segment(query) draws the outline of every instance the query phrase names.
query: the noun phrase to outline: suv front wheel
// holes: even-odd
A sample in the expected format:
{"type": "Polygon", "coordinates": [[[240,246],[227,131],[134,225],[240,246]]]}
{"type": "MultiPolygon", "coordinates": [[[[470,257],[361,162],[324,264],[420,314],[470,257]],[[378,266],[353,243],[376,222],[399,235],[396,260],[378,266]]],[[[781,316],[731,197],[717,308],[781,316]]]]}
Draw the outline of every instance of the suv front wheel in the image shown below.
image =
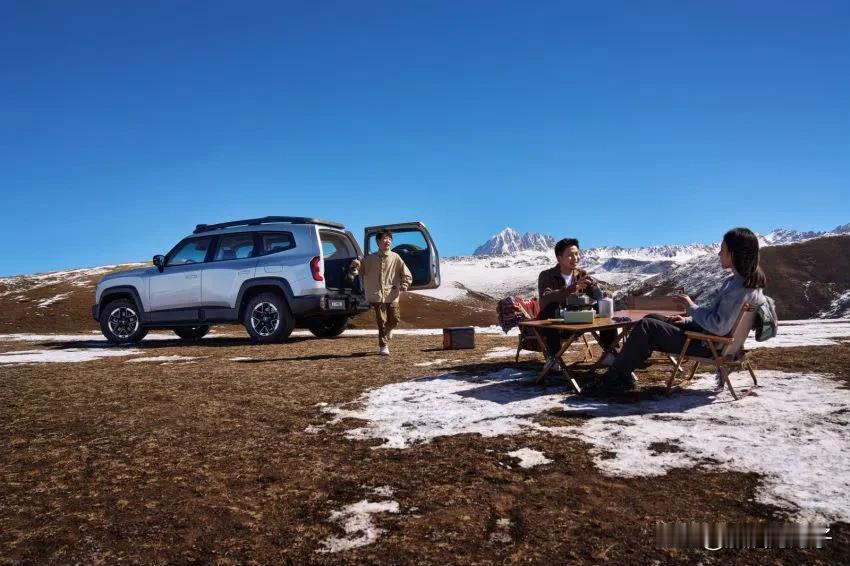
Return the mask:
{"type": "Polygon", "coordinates": [[[294,328],[294,319],[285,300],[277,293],[262,293],[249,301],[245,308],[243,316],[243,324],[254,342],[261,343],[271,343],[284,341],[289,337],[294,328]]]}
{"type": "Polygon", "coordinates": [[[103,335],[111,342],[115,344],[128,344],[140,342],[148,332],[142,327],[139,312],[134,302],[127,299],[117,299],[105,305],[100,314],[100,324],[103,335]]]}

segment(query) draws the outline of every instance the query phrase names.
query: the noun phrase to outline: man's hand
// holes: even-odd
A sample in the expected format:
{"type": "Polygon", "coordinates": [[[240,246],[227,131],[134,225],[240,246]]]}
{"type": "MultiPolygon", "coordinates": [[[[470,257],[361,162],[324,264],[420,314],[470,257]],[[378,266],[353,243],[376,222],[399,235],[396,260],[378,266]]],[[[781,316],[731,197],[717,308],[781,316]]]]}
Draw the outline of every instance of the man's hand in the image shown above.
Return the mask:
{"type": "Polygon", "coordinates": [[[676,294],[672,295],[672,299],[677,303],[687,308],[696,308],[697,306],[695,302],[686,294],[676,294]]]}
{"type": "Polygon", "coordinates": [[[575,283],[576,291],[581,293],[585,291],[587,287],[589,282],[589,278],[585,275],[576,275],[574,283],[575,283]]]}
{"type": "Polygon", "coordinates": [[[676,325],[681,325],[685,324],[686,320],[684,316],[678,315],[674,315],[672,316],[666,317],[666,321],[669,323],[676,325]]]}

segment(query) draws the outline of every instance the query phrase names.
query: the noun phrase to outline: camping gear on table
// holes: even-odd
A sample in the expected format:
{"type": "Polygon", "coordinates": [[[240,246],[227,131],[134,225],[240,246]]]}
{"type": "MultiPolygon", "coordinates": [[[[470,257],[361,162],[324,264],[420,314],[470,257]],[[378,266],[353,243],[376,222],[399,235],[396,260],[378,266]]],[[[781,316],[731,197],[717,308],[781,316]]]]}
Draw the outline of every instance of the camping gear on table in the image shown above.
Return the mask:
{"type": "Polygon", "coordinates": [[[593,323],[595,315],[595,311],[591,310],[579,310],[571,311],[564,308],[561,312],[561,320],[565,323],[569,324],[578,323],[593,323]]]}
{"type": "Polygon", "coordinates": [[[594,303],[596,302],[593,298],[583,293],[573,293],[568,296],[566,303],[567,303],[566,310],[571,311],[592,311],[594,303]]]}
{"type": "Polygon", "coordinates": [[[602,298],[597,302],[598,308],[599,317],[610,318],[613,316],[614,310],[614,302],[612,298],[602,298]]]}
{"type": "Polygon", "coordinates": [[[475,349],[475,338],[474,327],[450,327],[443,329],[443,349],[449,350],[452,349],[475,349]]]}

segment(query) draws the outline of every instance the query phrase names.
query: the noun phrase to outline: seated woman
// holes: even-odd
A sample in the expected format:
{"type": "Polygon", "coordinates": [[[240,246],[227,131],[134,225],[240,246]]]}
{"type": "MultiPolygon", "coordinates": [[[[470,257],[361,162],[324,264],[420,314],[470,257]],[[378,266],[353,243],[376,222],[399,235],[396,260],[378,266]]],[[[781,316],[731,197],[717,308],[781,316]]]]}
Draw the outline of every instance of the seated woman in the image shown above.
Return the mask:
{"type": "MultiPolygon", "coordinates": [[[[687,316],[664,317],[659,315],[651,315],[638,322],[633,328],[612,365],[599,383],[597,389],[631,389],[634,385],[633,370],[639,366],[655,351],[680,354],[686,340],[686,331],[693,331],[722,336],[730,333],[744,304],[759,304],[763,299],[762,289],[766,283],[766,278],[759,265],[759,245],[757,236],[748,228],[734,228],[724,235],[719,255],[720,262],[723,268],[732,270],[732,275],[725,280],[708,306],[699,306],[687,295],[677,295],[673,298],[687,309],[687,316]]],[[[711,356],[710,351],[704,342],[691,342],[687,354],[697,356],[711,356]]]]}

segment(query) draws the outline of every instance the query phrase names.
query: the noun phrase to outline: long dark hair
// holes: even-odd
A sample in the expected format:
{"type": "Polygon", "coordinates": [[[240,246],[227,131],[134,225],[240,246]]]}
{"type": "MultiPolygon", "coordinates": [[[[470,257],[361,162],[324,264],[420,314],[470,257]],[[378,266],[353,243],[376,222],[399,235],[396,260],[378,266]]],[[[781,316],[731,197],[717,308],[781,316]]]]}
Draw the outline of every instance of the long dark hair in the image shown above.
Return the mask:
{"type": "Polygon", "coordinates": [[[724,236],[723,241],[732,257],[732,261],[737,273],[745,278],[745,288],[762,288],[766,286],[767,279],[759,264],[759,244],[757,236],[749,229],[744,227],[730,229],[724,236]]]}

